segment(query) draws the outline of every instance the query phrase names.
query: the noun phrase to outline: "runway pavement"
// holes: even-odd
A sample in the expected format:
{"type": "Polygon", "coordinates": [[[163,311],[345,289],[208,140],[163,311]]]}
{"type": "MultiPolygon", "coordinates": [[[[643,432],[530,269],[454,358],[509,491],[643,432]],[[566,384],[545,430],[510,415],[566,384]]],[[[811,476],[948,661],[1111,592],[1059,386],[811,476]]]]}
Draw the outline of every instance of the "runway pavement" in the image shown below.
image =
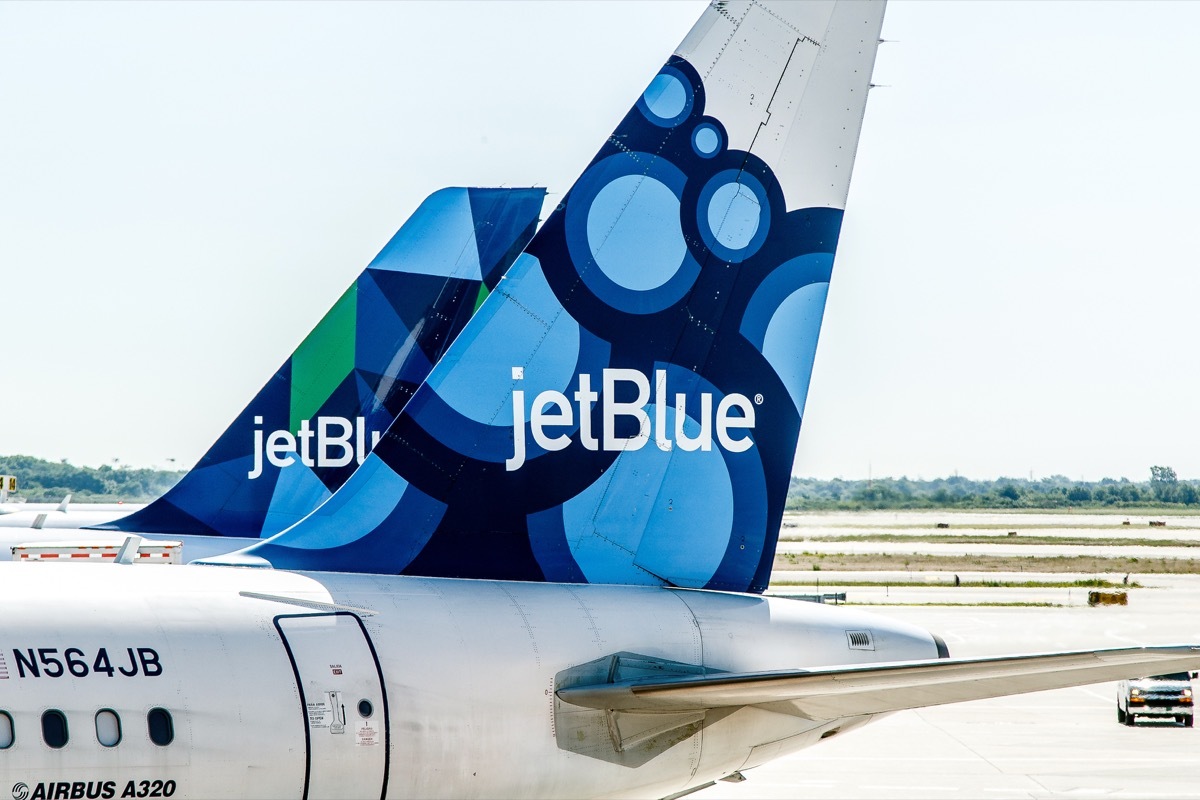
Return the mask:
{"type": "Polygon", "coordinates": [[[886,536],[874,541],[823,541],[819,539],[799,542],[781,542],[776,551],[780,554],[799,554],[807,553],[830,554],[840,553],[851,554],[876,553],[908,555],[918,553],[922,555],[945,556],[987,555],[996,556],[1078,556],[1098,558],[1136,558],[1185,559],[1200,558],[1200,548],[1194,547],[1098,545],[1074,545],[1003,543],[929,543],[888,541],[886,536]]]}

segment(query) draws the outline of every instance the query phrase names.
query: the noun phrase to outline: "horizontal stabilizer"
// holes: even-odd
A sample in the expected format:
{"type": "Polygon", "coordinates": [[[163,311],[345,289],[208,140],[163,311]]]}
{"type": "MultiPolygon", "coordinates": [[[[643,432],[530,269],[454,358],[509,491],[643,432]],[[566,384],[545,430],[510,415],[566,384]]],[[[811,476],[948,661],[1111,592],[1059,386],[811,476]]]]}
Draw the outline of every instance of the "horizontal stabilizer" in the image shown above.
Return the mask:
{"type": "Polygon", "coordinates": [[[835,719],[1111,681],[1129,677],[1200,669],[1200,645],[1180,645],[966,659],[947,659],[760,673],[723,673],[705,676],[685,675],[665,680],[615,682],[559,689],[560,701],[585,708],[658,713],[751,706],[762,706],[816,720],[835,719]]]}

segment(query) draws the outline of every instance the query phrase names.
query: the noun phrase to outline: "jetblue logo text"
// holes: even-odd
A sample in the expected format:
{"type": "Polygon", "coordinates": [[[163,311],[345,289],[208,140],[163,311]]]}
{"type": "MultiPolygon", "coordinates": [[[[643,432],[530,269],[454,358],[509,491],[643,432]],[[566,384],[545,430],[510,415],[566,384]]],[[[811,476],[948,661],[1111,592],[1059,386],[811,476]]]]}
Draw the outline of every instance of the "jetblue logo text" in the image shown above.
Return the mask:
{"type": "MultiPolygon", "coordinates": [[[[302,420],[298,432],[294,434],[288,430],[277,430],[266,434],[259,428],[254,429],[254,467],[248,474],[248,479],[256,479],[262,474],[264,461],[276,467],[285,468],[298,461],[308,467],[344,467],[354,460],[360,466],[370,451],[366,446],[366,430],[364,417],[356,417],[353,423],[347,418],[319,416],[314,421],[302,420]]],[[[375,448],[382,434],[372,430],[370,450],[375,448]]],[[[256,426],[263,425],[263,418],[257,415],[253,420],[256,426]]]]}
{"type": "MultiPolygon", "coordinates": [[[[712,450],[714,431],[720,447],[729,452],[743,452],[754,445],[749,433],[734,437],[738,430],[755,428],[755,408],[750,399],[742,394],[731,393],[720,399],[714,414],[712,393],[700,393],[699,432],[694,437],[686,434],[686,394],[676,393],[674,401],[675,417],[674,432],[667,425],[668,394],[665,370],[656,370],[653,395],[654,413],[653,427],[646,407],[651,398],[650,380],[636,369],[605,368],[602,373],[601,392],[593,391],[590,374],[579,374],[579,389],[573,395],[574,404],[564,393],[553,390],[542,391],[533,399],[528,428],[536,444],[547,452],[565,449],[572,442],[569,434],[549,435],[546,428],[574,427],[578,421],[579,441],[587,450],[621,451],[641,449],[650,440],[652,426],[655,445],[666,452],[677,446],[683,451],[712,450]],[[638,433],[631,437],[619,438],[614,434],[619,417],[630,417],[638,423],[638,433]],[[633,385],[637,396],[630,402],[615,402],[616,388],[621,381],[633,385]],[[598,436],[592,429],[592,410],[598,401],[600,405],[602,430],[598,436]]],[[[525,463],[527,450],[525,427],[525,391],[513,390],[513,412],[514,456],[506,460],[506,471],[516,471],[525,463]]],[[[523,368],[513,368],[513,379],[524,380],[523,368]]]]}

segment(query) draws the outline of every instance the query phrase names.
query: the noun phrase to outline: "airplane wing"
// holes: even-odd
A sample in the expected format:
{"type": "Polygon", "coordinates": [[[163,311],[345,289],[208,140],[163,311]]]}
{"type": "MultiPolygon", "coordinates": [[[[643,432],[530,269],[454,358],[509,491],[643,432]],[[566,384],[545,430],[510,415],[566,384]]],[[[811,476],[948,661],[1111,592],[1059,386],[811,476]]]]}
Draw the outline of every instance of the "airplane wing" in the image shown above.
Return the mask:
{"type": "Polygon", "coordinates": [[[724,673],[644,681],[627,681],[559,689],[559,699],[574,706],[639,713],[665,713],[748,706],[762,706],[816,720],[832,719],[1097,683],[1137,676],[1200,669],[1200,645],[1176,645],[968,659],[945,659],[756,673],[724,673]]]}

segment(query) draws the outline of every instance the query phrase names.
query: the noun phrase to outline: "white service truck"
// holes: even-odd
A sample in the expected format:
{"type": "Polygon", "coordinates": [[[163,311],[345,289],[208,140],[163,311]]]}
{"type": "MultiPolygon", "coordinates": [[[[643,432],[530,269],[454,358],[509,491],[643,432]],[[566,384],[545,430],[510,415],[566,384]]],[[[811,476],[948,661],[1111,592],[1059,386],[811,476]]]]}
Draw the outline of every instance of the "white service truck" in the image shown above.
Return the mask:
{"type": "Polygon", "coordinates": [[[1132,727],[1137,717],[1172,718],[1186,727],[1193,727],[1193,692],[1191,681],[1197,673],[1179,672],[1170,674],[1122,680],[1118,685],[1117,721],[1132,727]]]}

